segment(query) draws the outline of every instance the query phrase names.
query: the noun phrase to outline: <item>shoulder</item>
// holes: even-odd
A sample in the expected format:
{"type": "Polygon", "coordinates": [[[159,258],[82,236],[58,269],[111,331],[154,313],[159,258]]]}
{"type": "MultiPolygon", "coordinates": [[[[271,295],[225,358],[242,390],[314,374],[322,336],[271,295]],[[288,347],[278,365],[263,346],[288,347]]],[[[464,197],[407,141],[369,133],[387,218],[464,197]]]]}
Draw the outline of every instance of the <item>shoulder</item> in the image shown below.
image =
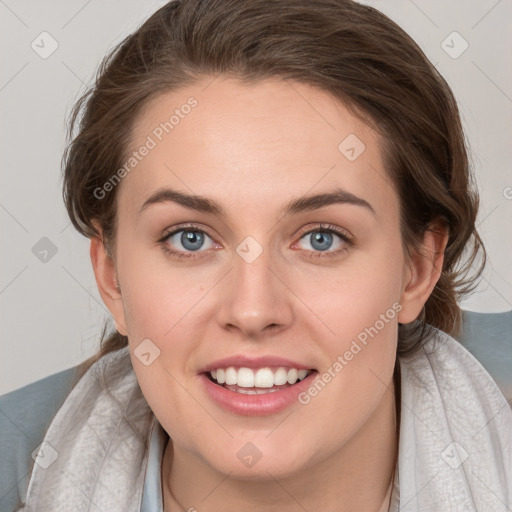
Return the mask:
{"type": "Polygon", "coordinates": [[[43,440],[46,431],[53,418],[76,382],[77,376],[76,367],[72,367],[0,396],[0,466],[0,509],[7,511],[15,510],[18,503],[24,499],[33,461],[31,454],[43,440]]]}

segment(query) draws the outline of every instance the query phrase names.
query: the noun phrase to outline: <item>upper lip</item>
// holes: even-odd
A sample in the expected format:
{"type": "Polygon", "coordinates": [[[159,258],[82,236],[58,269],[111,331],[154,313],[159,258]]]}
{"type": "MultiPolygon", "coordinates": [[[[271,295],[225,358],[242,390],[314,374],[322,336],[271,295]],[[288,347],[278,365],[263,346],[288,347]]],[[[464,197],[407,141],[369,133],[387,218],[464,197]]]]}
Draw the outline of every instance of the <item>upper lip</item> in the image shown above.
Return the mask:
{"type": "Polygon", "coordinates": [[[233,356],[220,359],[209,364],[200,369],[199,373],[204,373],[221,368],[235,367],[238,368],[244,367],[253,369],[257,369],[267,367],[283,367],[309,370],[313,369],[310,365],[306,365],[292,360],[276,356],[269,356],[252,357],[245,355],[241,355],[237,356],[233,356]]]}

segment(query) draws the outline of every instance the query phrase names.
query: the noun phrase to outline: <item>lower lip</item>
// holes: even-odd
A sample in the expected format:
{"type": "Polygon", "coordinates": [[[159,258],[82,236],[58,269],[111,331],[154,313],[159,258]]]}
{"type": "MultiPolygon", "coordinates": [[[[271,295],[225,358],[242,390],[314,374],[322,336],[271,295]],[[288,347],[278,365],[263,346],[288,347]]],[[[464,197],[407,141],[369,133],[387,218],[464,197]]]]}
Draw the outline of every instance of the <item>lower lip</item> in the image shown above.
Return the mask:
{"type": "Polygon", "coordinates": [[[238,415],[253,416],[258,416],[274,414],[285,409],[294,403],[298,403],[298,395],[302,392],[307,391],[318,372],[314,371],[301,381],[293,385],[274,392],[256,395],[248,395],[231,391],[211,381],[205,373],[199,376],[208,395],[216,404],[225,409],[238,415]]]}

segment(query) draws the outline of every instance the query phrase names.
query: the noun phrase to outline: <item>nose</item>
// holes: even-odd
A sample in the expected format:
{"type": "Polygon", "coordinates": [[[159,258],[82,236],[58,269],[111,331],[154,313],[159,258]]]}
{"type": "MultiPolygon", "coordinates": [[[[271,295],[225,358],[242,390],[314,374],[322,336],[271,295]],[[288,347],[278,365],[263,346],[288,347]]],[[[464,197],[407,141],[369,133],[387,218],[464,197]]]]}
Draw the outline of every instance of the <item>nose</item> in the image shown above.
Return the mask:
{"type": "Polygon", "coordinates": [[[292,298],[293,294],[287,286],[285,277],[275,265],[271,265],[268,251],[263,251],[254,261],[248,262],[236,253],[234,257],[233,268],[223,283],[219,294],[221,303],[217,315],[217,319],[221,328],[234,332],[238,330],[240,338],[258,340],[266,336],[280,332],[290,326],[293,320],[292,298]]]}

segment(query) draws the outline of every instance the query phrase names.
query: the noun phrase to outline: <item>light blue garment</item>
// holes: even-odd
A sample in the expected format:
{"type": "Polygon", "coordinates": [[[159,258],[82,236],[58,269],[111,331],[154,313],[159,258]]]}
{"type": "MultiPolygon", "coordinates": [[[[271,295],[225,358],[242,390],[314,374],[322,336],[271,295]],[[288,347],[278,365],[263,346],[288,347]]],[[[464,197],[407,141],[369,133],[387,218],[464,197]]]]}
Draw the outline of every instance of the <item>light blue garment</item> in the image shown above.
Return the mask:
{"type": "Polygon", "coordinates": [[[145,481],[141,512],[163,512],[163,505],[161,481],[161,464],[163,457],[166,444],[169,437],[165,431],[161,426],[159,422],[156,422],[152,434],[150,442],[148,463],[145,481]]]}

